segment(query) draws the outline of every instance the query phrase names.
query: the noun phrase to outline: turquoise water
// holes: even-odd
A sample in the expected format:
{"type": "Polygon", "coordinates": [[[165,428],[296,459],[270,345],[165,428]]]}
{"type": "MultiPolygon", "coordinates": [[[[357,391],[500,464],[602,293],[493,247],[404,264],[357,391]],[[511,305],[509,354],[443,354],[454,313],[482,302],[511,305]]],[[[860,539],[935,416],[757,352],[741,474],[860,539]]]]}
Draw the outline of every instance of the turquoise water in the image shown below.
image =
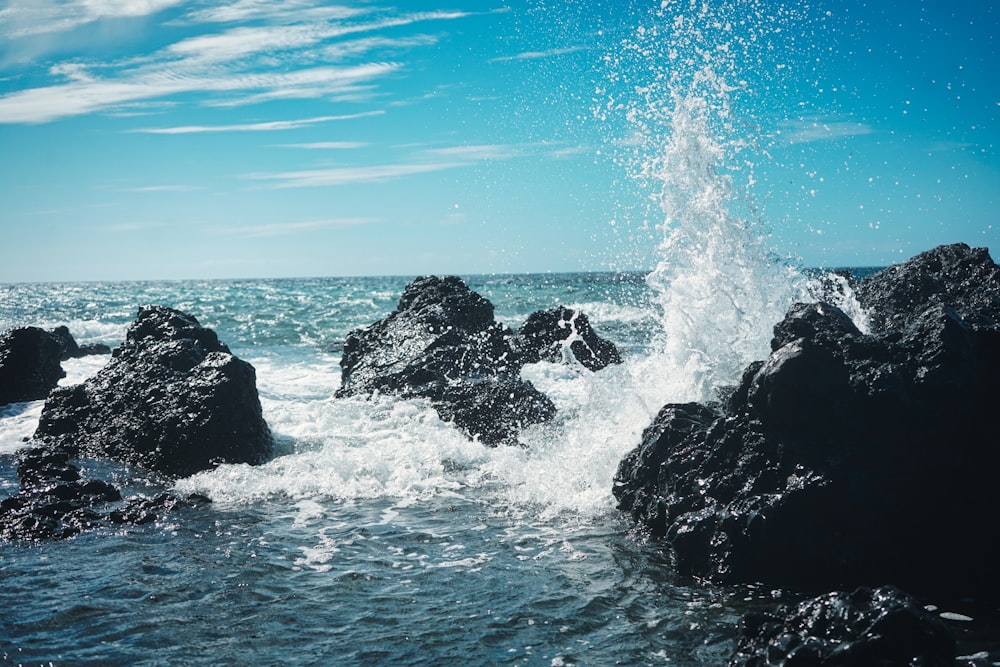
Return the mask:
{"type": "MultiPolygon", "coordinates": [[[[656,395],[680,384],[650,375],[662,328],[644,278],[636,273],[468,277],[468,284],[495,303],[497,319],[515,327],[535,310],[561,303],[584,309],[599,333],[619,344],[627,363],[596,374],[574,365],[539,364],[524,371],[561,409],[556,422],[524,433],[525,448],[488,449],[468,440],[421,401],[335,399],[342,342],[349,329],[371,323],[393,310],[407,278],[10,285],[0,291],[0,327],[67,324],[80,343],[119,344],[140,303],[157,303],[184,309],[215,330],[237,355],[255,365],[264,413],[278,441],[279,456],[263,467],[227,466],[169,484],[106,463],[83,461],[84,473],[112,479],[129,493],[153,493],[165,487],[208,494],[214,504],[173,514],[157,525],[92,532],[63,542],[0,544],[3,614],[0,618],[0,657],[7,664],[331,664],[716,665],[730,654],[737,615],[753,592],[692,587],[675,582],[666,555],[631,532],[613,507],[611,479],[618,462],[666,397],[656,395]]],[[[12,457],[36,423],[41,403],[8,406],[0,412],[0,496],[17,489],[12,457]]],[[[105,359],[93,357],[65,363],[71,383],[99,370],[105,359]]]]}

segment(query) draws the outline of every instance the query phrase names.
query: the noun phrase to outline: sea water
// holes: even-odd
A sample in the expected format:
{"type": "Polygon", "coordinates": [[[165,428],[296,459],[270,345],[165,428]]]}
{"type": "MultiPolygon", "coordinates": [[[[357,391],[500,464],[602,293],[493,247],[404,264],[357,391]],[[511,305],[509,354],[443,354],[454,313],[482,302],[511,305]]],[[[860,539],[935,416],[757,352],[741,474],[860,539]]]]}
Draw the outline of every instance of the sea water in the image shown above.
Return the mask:
{"type": "MultiPolygon", "coordinates": [[[[752,592],[695,587],[675,581],[667,554],[632,531],[615,510],[611,489],[615,467],[668,396],[658,395],[671,381],[646,375],[662,328],[655,304],[657,294],[641,274],[594,273],[464,277],[470,286],[494,302],[497,319],[515,328],[533,311],[562,304],[587,312],[598,332],[620,346],[625,363],[594,373],[577,364],[540,363],[523,373],[556,403],[560,416],[523,434],[524,447],[489,448],[468,439],[424,402],[391,397],[335,399],[343,340],[350,329],[369,324],[391,312],[408,278],[377,278],[8,285],[0,293],[0,327],[68,325],[80,343],[120,343],[139,303],[167,304],[193,314],[255,368],[263,411],[276,439],[277,455],[263,466],[228,465],[172,483],[104,463],[83,461],[83,473],[110,479],[132,493],[153,493],[162,488],[209,495],[212,506],[173,513],[157,525],[97,530],[66,541],[0,545],[3,611],[0,617],[0,656],[8,663],[105,664],[720,664],[731,651],[738,613],[752,592]]],[[[0,413],[0,495],[15,493],[17,485],[12,456],[34,429],[42,402],[7,406],[0,413]]],[[[66,361],[69,384],[98,371],[107,357],[66,361]]]]}
{"type": "MultiPolygon", "coordinates": [[[[595,113],[615,140],[631,132],[636,150],[621,161],[651,189],[658,239],[650,272],[465,276],[468,285],[493,302],[498,320],[515,328],[536,310],[563,304],[586,312],[597,332],[620,347],[624,363],[594,373],[573,362],[531,364],[522,374],[555,401],[558,417],[521,433],[522,447],[486,448],[442,421],[427,402],[389,396],[336,398],[344,337],[393,311],[407,277],[14,285],[0,287],[0,328],[67,325],[79,342],[119,344],[140,303],[172,306],[195,316],[256,369],[261,404],[275,437],[276,456],[262,466],[227,465],[170,483],[104,462],[82,461],[83,473],[110,479],[130,494],[170,491],[208,495],[211,506],[178,511],[155,525],[97,530],[62,542],[0,543],[0,660],[13,664],[610,665],[720,665],[732,652],[737,620],[744,610],[784,593],[743,588],[717,589],[676,580],[667,551],[648,541],[617,513],[611,491],[615,469],[665,402],[711,399],[752,360],[766,357],[772,326],[795,299],[810,298],[814,287],[793,264],[775,255],[749,201],[754,146],[736,119],[739,99],[751,86],[741,78],[739,61],[763,48],[776,20],[765,3],[741,3],[739,22],[706,3],[665,3],[607,58],[609,74],[595,113]]],[[[0,495],[15,493],[17,484],[12,455],[35,428],[42,403],[38,402],[0,408],[0,495]]],[[[99,371],[102,358],[66,362],[68,384],[99,371]]],[[[853,303],[845,283],[836,296],[846,308],[853,303]]]]}

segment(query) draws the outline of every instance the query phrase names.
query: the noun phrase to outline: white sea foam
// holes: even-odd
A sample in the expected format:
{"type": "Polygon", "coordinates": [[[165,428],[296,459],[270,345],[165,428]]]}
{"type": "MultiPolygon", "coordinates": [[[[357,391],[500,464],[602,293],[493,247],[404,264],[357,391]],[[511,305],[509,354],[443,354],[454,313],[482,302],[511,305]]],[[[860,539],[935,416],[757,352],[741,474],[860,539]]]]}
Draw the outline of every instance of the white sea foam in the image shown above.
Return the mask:
{"type": "Polygon", "coordinates": [[[24,439],[30,437],[36,428],[45,401],[35,401],[27,403],[17,403],[0,406],[0,454],[10,454],[26,446],[24,439]]]}
{"type": "MultiPolygon", "coordinates": [[[[0,406],[0,454],[11,453],[26,446],[26,440],[30,438],[36,429],[44,404],[43,400],[24,403],[18,403],[0,406]]],[[[63,361],[62,366],[67,376],[59,381],[59,386],[68,386],[81,383],[102,368],[109,358],[105,355],[96,355],[63,361]]]]}
{"type": "Polygon", "coordinates": [[[769,246],[766,231],[752,197],[755,136],[736,120],[736,107],[748,85],[741,70],[766,25],[759,2],[736,10],[708,3],[664,5],[655,26],[640,26],[627,48],[644,66],[628,70],[639,80],[627,79],[632,88],[631,99],[609,103],[606,108],[623,108],[641,142],[632,159],[632,168],[649,184],[663,216],[656,253],[657,265],[646,280],[655,292],[663,334],[649,369],[684,379],[664,388],[682,391],[663,398],[673,400],[710,400],[719,385],[734,383],[747,363],[767,355],[772,325],[783,317],[789,305],[804,296],[805,281],[793,266],[777,259],[769,246]]]}
{"type": "Polygon", "coordinates": [[[602,320],[622,326],[658,320],[662,334],[651,352],[629,356],[623,364],[594,373],[575,363],[531,365],[522,374],[555,401],[559,414],[553,422],[528,428],[522,435],[523,447],[487,448],[469,441],[452,425],[442,423],[428,402],[381,397],[372,400],[332,398],[340,377],[331,357],[296,364],[257,362],[266,419],[289,452],[260,467],[226,466],[178,482],[180,490],[205,492],[220,502],[248,502],[278,494],[296,499],[394,497],[412,499],[478,489],[496,502],[497,511],[545,517],[574,514],[589,518],[613,509],[612,479],[620,459],[640,441],[642,430],[665,402],[710,399],[719,385],[735,382],[748,362],[766,357],[773,327],[794,300],[805,297],[805,281],[794,267],[775,259],[747,198],[752,174],[748,152],[752,142],[733,122],[733,94],[741,88],[734,52],[741,46],[729,22],[706,4],[692,5],[675,16],[662,15],[655,29],[639,29],[632,51],[649,61],[638,99],[619,106],[641,130],[648,145],[637,153],[639,171],[656,186],[656,197],[663,216],[655,270],[648,277],[656,300],[652,309],[590,300],[578,304],[600,332],[602,320]]]}

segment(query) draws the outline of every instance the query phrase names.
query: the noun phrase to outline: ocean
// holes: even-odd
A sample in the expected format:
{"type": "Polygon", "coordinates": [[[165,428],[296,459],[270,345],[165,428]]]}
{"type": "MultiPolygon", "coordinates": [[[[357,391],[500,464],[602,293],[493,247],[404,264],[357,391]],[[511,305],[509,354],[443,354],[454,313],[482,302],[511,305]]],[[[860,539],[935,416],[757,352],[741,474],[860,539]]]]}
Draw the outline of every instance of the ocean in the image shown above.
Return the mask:
{"type": "MultiPolygon", "coordinates": [[[[119,345],[140,304],[164,304],[192,314],[255,368],[264,415],[275,435],[277,455],[263,466],[228,465],[171,483],[106,462],[82,461],[83,472],[123,486],[123,495],[152,495],[165,489],[208,495],[212,505],[175,512],[159,524],[92,531],[64,541],[0,544],[0,660],[5,664],[115,665],[240,664],[391,665],[493,664],[516,665],[719,665],[732,653],[737,620],[744,611],[788,594],[779,591],[706,587],[676,580],[668,554],[634,530],[616,511],[611,491],[615,468],[665,401],[704,398],[706,367],[673,361],[665,341],[662,296],[644,273],[465,276],[466,283],[494,303],[497,320],[516,328],[534,311],[562,304],[587,312],[596,331],[619,346],[625,363],[594,373],[580,366],[544,362],[527,367],[523,374],[553,399],[560,412],[555,421],[524,432],[523,447],[486,448],[440,420],[429,403],[386,396],[336,399],[343,341],[348,332],[391,313],[407,281],[406,277],[7,285],[0,288],[0,331],[28,324],[49,328],[65,323],[79,342],[119,345]]],[[[0,408],[0,497],[17,492],[13,454],[33,432],[43,402],[37,402],[0,408]]],[[[65,362],[68,385],[99,370],[108,357],[96,356],[65,362]]],[[[773,323],[761,321],[754,343],[763,358],[773,323]]]]}

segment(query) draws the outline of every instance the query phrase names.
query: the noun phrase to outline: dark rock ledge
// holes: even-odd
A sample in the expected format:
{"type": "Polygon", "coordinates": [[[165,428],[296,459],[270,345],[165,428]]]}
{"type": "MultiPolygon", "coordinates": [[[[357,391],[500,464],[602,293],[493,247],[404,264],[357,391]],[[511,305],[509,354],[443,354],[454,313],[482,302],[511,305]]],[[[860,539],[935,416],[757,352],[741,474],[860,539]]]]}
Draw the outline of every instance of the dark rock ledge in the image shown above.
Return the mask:
{"type": "Polygon", "coordinates": [[[20,483],[19,492],[0,501],[0,540],[23,540],[64,539],[95,528],[144,524],[159,520],[175,509],[201,506],[211,502],[208,498],[196,494],[182,498],[165,492],[153,497],[137,496],[125,500],[116,487],[102,480],[83,480],[79,467],[70,462],[70,455],[66,450],[52,447],[29,447],[16,453],[17,472],[20,483]]]}
{"type": "Polygon", "coordinates": [[[255,368],[234,356],[211,329],[204,328],[190,315],[165,307],[143,306],[127,333],[125,342],[115,350],[108,364],[84,383],[54,390],[46,402],[34,438],[40,443],[69,451],[72,455],[111,459],[174,477],[186,476],[225,463],[261,463],[271,456],[271,433],[263,418],[256,383],[255,368]]]}
{"type": "Polygon", "coordinates": [[[575,360],[594,371],[621,360],[614,344],[598,337],[584,314],[563,307],[533,314],[518,333],[495,321],[493,305],[457,277],[420,276],[406,286],[395,311],[373,325],[350,332],[345,343],[342,361],[342,381],[338,397],[384,393],[429,399],[441,417],[487,445],[515,444],[522,428],[552,419],[556,410],[551,400],[519,375],[526,362],[575,360]],[[572,359],[564,359],[564,348],[572,359]]]}
{"type": "MultiPolygon", "coordinates": [[[[718,583],[753,582],[807,592],[893,584],[925,597],[953,600],[967,597],[995,601],[1000,593],[1000,568],[995,567],[1000,525],[993,515],[1000,499],[996,477],[1000,456],[994,410],[1000,399],[1000,270],[985,250],[957,244],[936,248],[858,282],[855,290],[870,319],[871,332],[864,335],[842,311],[827,303],[795,304],[775,329],[770,358],[750,365],[723,405],[673,404],[664,406],[637,446],[620,464],[613,490],[621,509],[670,548],[682,576],[718,583]]],[[[736,665],[802,665],[954,664],[954,653],[931,648],[919,658],[883,657],[884,642],[861,640],[857,632],[893,633],[919,646],[926,634],[910,616],[892,611],[879,621],[882,606],[913,608],[884,591],[819,598],[785,619],[745,625],[745,636],[761,640],[766,649],[744,650],[736,665]],[[828,651],[822,644],[853,646],[846,636],[833,640],[821,618],[842,619],[854,606],[866,607],[871,624],[844,622],[859,646],[828,651]],[[815,627],[795,620],[804,614],[815,627]]]]}
{"type": "Polygon", "coordinates": [[[36,327],[23,327],[6,332],[0,339],[0,405],[33,401],[45,399],[48,395],[66,375],[60,362],[89,355],[110,354],[111,350],[107,345],[97,344],[78,345],[66,326],[60,326],[50,332],[36,327]]]}
{"type": "MultiPolygon", "coordinates": [[[[102,480],[81,480],[80,469],[70,461],[79,458],[108,459],[169,478],[189,475],[225,463],[261,463],[271,456],[271,433],[262,415],[253,366],[235,357],[212,330],[202,327],[194,317],[168,307],[143,306],[107,365],[82,384],[53,390],[49,395],[30,446],[16,454],[20,492],[0,502],[0,537],[11,539],[65,538],[96,526],[147,523],[176,508],[207,503],[204,497],[179,498],[169,494],[123,500],[118,489],[102,480]]],[[[64,349],[54,343],[53,353],[58,357],[64,349]]]]}

